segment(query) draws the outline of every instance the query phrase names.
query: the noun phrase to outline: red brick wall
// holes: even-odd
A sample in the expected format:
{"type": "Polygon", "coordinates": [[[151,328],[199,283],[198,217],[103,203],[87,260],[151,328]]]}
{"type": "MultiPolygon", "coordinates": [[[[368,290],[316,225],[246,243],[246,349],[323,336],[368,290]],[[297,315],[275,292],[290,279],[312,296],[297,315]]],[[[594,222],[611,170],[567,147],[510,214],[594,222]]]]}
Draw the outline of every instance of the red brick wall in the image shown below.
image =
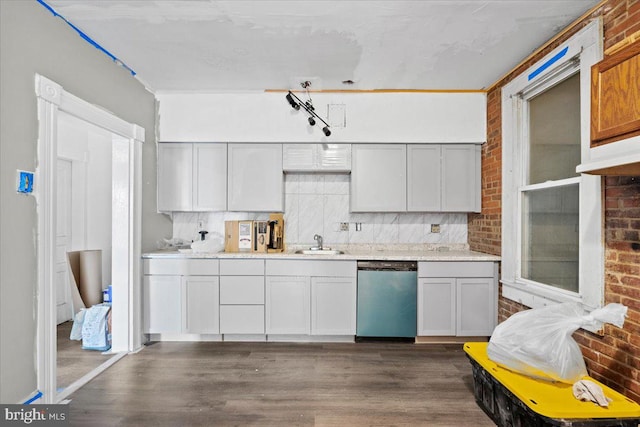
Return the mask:
{"type": "MultiPolygon", "coordinates": [[[[605,303],[618,302],[626,305],[630,309],[623,329],[607,325],[603,337],[582,331],[573,335],[581,345],[590,375],[640,403],[640,191],[640,177],[612,177],[604,179],[605,212],[605,303]]],[[[482,214],[469,214],[468,223],[469,244],[471,249],[499,255],[501,251],[501,88],[588,23],[592,17],[602,16],[604,25],[605,49],[609,47],[640,29],[640,0],[607,0],[593,13],[499,82],[487,93],[487,142],[482,149],[482,214]]],[[[499,296],[499,322],[526,307],[499,296]]]]}

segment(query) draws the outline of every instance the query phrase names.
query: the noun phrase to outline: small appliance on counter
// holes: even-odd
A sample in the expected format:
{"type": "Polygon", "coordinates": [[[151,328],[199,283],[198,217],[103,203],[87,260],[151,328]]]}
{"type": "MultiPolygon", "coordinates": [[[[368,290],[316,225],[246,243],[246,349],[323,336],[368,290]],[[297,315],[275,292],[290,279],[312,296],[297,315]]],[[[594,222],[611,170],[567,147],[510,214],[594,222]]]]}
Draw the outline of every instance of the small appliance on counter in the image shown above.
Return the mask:
{"type": "Polygon", "coordinates": [[[285,250],[284,235],[284,218],[282,213],[273,213],[275,214],[270,214],[268,223],[269,237],[269,242],[267,246],[267,252],[273,253],[276,252],[282,252],[285,250]]]}
{"type": "Polygon", "coordinates": [[[248,220],[246,221],[225,221],[225,252],[251,252],[253,249],[254,228],[253,221],[248,220]]]}
{"type": "Polygon", "coordinates": [[[270,214],[269,220],[247,220],[225,221],[225,252],[252,252],[263,253],[284,252],[284,223],[283,214],[270,214]]]}

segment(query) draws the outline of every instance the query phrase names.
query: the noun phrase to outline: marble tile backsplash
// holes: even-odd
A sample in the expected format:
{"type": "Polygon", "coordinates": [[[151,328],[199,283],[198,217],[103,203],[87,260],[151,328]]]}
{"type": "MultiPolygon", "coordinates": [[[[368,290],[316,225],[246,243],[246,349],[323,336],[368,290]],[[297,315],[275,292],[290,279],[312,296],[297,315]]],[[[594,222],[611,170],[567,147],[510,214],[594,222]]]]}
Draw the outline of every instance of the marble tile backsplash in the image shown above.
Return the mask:
{"type": "MultiPolygon", "coordinates": [[[[467,214],[461,213],[349,213],[349,174],[285,174],[285,240],[287,245],[314,245],[313,234],[323,235],[325,245],[368,244],[467,244],[467,214]],[[440,224],[440,233],[431,233],[431,224],[440,224]],[[349,223],[349,231],[341,231],[340,223],[349,223]],[[361,225],[356,232],[356,223],[361,225]]],[[[173,214],[173,237],[191,241],[199,238],[198,222],[202,222],[207,232],[224,234],[224,222],[229,220],[268,219],[268,213],[217,212],[189,213],[179,212],[173,214]]]]}

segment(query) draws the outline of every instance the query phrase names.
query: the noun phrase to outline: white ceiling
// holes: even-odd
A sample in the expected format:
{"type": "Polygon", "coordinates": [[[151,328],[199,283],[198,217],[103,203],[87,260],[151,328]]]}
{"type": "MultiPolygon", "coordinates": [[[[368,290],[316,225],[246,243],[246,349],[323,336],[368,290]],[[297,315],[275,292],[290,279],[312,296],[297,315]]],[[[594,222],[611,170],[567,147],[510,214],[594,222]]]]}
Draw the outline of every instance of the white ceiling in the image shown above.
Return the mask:
{"type": "Polygon", "coordinates": [[[44,0],[57,12],[136,72],[139,79],[153,91],[247,91],[271,89],[299,89],[300,81],[309,80],[315,90],[350,89],[483,89],[492,84],[538,47],[598,3],[598,0],[490,0],[336,1],[332,0],[242,1],[184,0],[180,1],[84,0],[44,0]],[[354,80],[352,85],[343,84],[343,80],[354,80]]]}

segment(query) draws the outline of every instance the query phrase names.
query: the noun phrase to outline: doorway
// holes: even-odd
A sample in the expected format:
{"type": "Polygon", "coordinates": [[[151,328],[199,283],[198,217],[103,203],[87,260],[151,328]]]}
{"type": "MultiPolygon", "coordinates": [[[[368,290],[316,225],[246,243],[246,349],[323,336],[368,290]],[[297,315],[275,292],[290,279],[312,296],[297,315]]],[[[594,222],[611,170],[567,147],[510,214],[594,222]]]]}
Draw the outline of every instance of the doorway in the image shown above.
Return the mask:
{"type": "Polygon", "coordinates": [[[101,298],[96,300],[95,295],[100,295],[111,283],[112,235],[112,162],[113,140],[119,136],[60,110],[57,122],[56,264],[56,304],[57,390],[64,389],[104,363],[111,355],[110,353],[83,349],[83,342],[77,338],[79,330],[71,337],[76,314],[84,308],[102,302],[101,298]],[[79,292],[80,279],[88,275],[70,272],[69,252],[92,254],[92,296],[83,296],[84,302],[79,298],[72,298],[72,293],[79,292]]]}
{"type": "MultiPolygon", "coordinates": [[[[37,242],[38,264],[38,319],[37,370],[38,388],[42,394],[40,403],[58,403],[126,354],[141,347],[142,339],[140,307],[141,293],[140,287],[141,171],[141,145],[144,140],[144,129],[120,119],[112,114],[65,91],[60,85],[40,75],[36,75],[36,89],[39,123],[37,185],[34,189],[37,204],[38,224],[37,242]],[[65,120],[72,120],[98,130],[107,142],[103,147],[111,153],[110,180],[111,197],[103,202],[100,215],[110,214],[109,251],[108,270],[114,298],[118,302],[112,306],[112,356],[58,393],[57,386],[57,323],[68,311],[69,300],[63,287],[57,288],[57,280],[64,280],[59,255],[69,245],[73,246],[76,238],[74,214],[84,215],[83,228],[90,230],[88,211],[81,208],[76,210],[73,205],[74,179],[73,159],[63,156],[63,163],[58,163],[59,127],[64,126],[65,120]],[[70,212],[58,209],[58,204],[67,201],[72,198],[70,212]],[[71,225],[68,218],[59,217],[71,215],[71,225]],[[58,193],[59,186],[65,187],[58,193]],[[59,235],[59,229],[65,236],[59,235]]],[[[87,169],[87,176],[90,172],[103,173],[95,169],[87,169]]]]}

